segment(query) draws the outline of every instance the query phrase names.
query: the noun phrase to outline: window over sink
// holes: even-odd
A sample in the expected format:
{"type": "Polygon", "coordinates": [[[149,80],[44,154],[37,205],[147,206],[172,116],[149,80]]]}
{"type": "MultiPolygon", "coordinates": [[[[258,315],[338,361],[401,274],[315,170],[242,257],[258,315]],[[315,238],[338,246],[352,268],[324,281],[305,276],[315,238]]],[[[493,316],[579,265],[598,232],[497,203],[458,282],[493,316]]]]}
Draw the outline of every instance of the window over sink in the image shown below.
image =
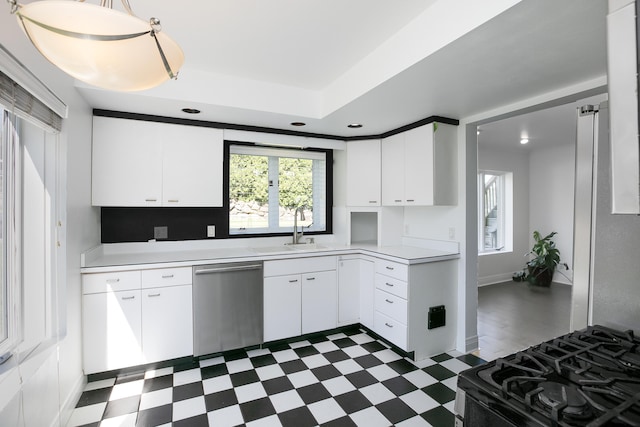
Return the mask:
{"type": "Polygon", "coordinates": [[[286,148],[238,143],[228,143],[229,187],[229,236],[287,234],[292,232],[295,223],[306,233],[331,233],[331,191],[332,157],[331,150],[286,148]]]}

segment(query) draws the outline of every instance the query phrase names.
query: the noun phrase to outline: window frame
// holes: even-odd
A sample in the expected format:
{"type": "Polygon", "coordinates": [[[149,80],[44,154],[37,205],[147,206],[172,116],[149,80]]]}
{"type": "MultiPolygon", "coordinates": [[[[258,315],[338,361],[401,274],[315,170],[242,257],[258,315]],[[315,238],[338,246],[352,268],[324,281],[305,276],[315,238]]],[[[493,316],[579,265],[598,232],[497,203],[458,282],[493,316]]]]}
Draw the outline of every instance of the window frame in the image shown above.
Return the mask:
{"type": "Polygon", "coordinates": [[[478,170],[477,177],[477,187],[478,209],[477,213],[478,233],[478,254],[482,255],[507,253],[512,251],[513,243],[513,173],[508,171],[486,170],[478,170]],[[496,244],[493,248],[485,246],[485,194],[486,187],[485,180],[485,175],[492,175],[498,177],[497,182],[497,189],[496,244]]]}
{"type": "Polygon", "coordinates": [[[307,235],[315,235],[332,234],[333,180],[333,150],[320,148],[303,148],[286,145],[260,144],[249,142],[225,140],[224,145],[224,208],[226,212],[226,230],[228,238],[243,238],[262,237],[287,236],[292,234],[292,229],[274,231],[271,228],[249,229],[244,232],[231,231],[230,222],[230,178],[231,146],[245,147],[249,148],[254,147],[258,150],[262,150],[275,153],[282,150],[282,153],[293,152],[322,153],[325,157],[325,201],[324,206],[325,230],[312,229],[303,231],[307,235]]]}

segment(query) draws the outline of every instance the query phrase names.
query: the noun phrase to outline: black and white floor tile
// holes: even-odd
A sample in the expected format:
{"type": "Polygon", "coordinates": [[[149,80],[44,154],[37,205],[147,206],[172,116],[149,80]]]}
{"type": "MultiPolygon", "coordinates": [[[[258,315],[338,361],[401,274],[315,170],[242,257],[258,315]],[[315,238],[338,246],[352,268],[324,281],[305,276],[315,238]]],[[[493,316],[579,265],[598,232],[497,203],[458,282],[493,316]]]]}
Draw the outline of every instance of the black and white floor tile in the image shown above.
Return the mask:
{"type": "Polygon", "coordinates": [[[269,348],[237,352],[156,370],[124,375],[88,383],[67,426],[98,426],[102,427],[159,426],[191,427],[208,426],[286,427],[327,426],[432,426],[454,426],[453,406],[458,372],[484,362],[475,356],[448,352],[417,363],[403,357],[362,330],[355,328],[335,335],[315,337],[287,344],[280,344],[269,348]]]}

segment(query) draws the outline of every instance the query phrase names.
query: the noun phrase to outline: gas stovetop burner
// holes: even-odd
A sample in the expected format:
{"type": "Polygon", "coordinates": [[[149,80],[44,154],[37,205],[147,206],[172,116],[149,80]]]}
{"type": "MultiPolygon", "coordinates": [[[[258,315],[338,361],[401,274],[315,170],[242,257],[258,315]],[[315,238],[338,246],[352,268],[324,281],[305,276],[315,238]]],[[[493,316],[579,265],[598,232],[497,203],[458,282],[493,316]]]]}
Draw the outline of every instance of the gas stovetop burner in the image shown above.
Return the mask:
{"type": "Polygon", "coordinates": [[[561,409],[563,414],[571,416],[590,416],[589,406],[587,401],[578,391],[576,387],[555,382],[544,382],[539,385],[542,389],[538,396],[541,403],[546,407],[552,410],[556,410],[561,409]]]}

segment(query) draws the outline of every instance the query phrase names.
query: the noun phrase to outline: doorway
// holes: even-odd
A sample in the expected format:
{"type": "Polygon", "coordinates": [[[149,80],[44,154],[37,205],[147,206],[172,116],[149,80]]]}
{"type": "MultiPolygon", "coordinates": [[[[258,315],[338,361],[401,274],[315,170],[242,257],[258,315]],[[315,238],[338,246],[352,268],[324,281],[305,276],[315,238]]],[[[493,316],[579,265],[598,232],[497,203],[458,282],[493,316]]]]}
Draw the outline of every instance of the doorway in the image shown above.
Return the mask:
{"type": "MultiPolygon", "coordinates": [[[[503,221],[505,242],[497,248],[490,246],[488,251],[478,243],[477,269],[478,289],[477,317],[479,356],[487,360],[510,354],[527,347],[569,332],[571,311],[573,243],[576,127],[577,108],[589,100],[582,97],[539,106],[477,123],[477,172],[498,171],[503,174],[512,174],[512,184],[504,198],[511,201],[511,211],[503,213],[503,217],[511,220],[503,221]],[[554,240],[561,253],[561,262],[569,264],[569,269],[556,272],[553,284],[548,288],[533,288],[522,282],[518,283],[511,280],[513,273],[523,269],[533,242],[532,234],[535,229],[545,236],[555,230],[554,240]]],[[[478,185],[477,198],[478,211],[476,241],[483,244],[489,227],[495,227],[495,221],[490,222],[481,215],[487,209],[479,210],[483,205],[482,186],[478,185]]],[[[466,131],[474,131],[469,125],[466,131]]]]}

